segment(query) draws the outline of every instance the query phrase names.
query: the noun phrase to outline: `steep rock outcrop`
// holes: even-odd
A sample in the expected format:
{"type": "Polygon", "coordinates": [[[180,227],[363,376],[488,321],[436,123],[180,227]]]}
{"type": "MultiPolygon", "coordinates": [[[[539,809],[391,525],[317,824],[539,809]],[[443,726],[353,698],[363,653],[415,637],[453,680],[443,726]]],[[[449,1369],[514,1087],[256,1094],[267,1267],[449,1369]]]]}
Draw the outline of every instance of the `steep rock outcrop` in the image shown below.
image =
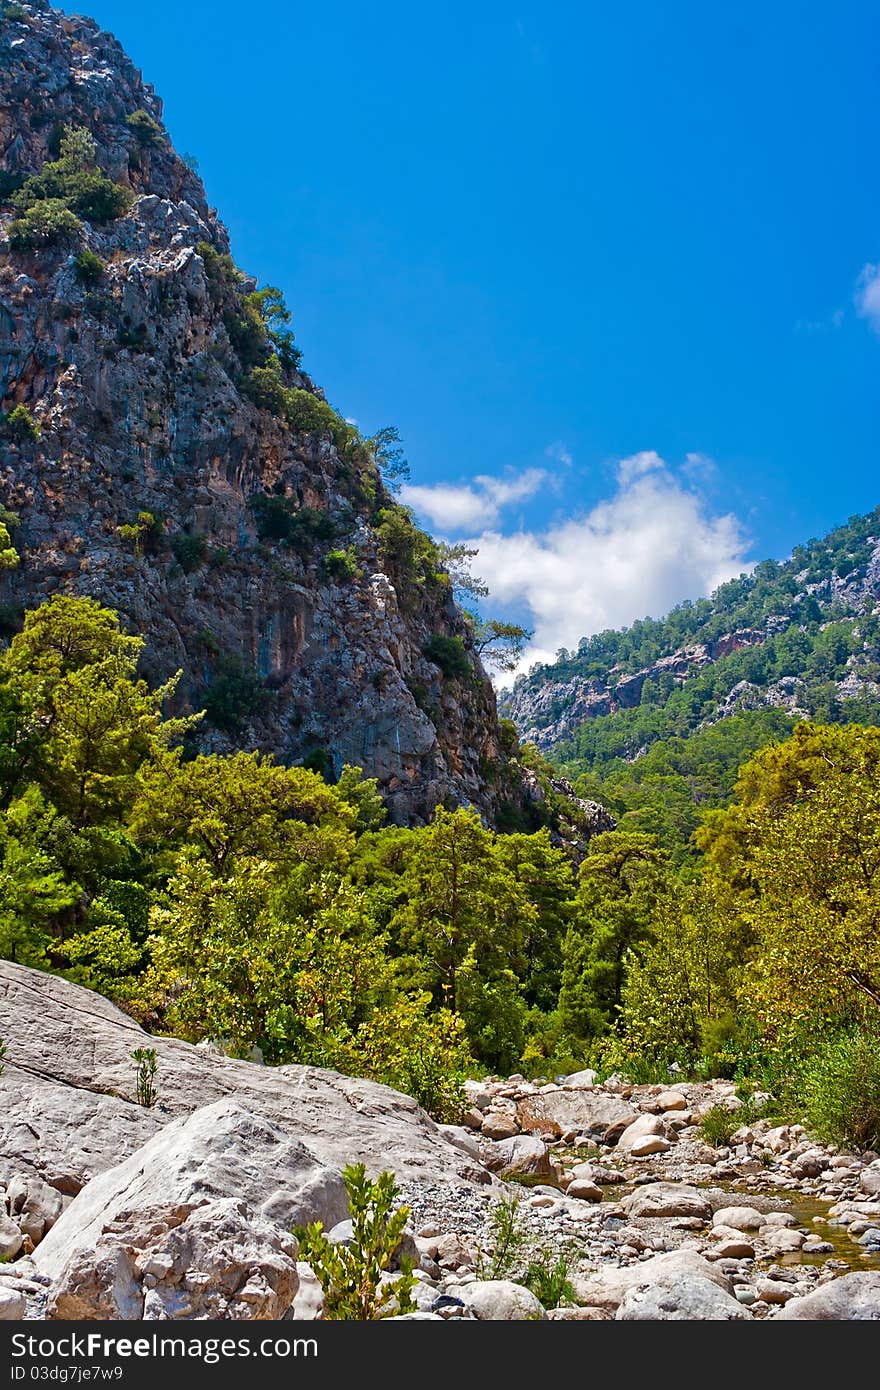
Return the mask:
{"type": "MultiPolygon", "coordinates": [[[[128,213],[106,222],[86,221],[76,237],[23,249],[9,244],[14,208],[0,209],[0,395],[4,412],[25,406],[39,435],[0,429],[0,500],[21,517],[15,540],[23,563],[1,581],[4,621],[58,591],[90,595],[118,610],[128,629],[145,635],[144,674],[157,681],[182,668],[178,707],[198,710],[208,690],[230,684],[229,719],[201,725],[201,744],[209,752],[254,745],[290,763],[313,756],[327,769],[354,762],[379,780],[395,821],[425,821],[438,803],[476,805],[491,820],[518,783],[499,742],[494,696],[445,573],[413,573],[405,548],[380,535],[380,512],[401,516],[373,464],[356,463],[326,428],[302,429],[255,403],[248,374],[269,352],[269,341],[251,342],[236,306],[257,287],[227,261],[228,237],[193,170],[174,152],[162,125],[162,105],[117,43],[88,19],[65,16],[40,0],[26,0],[0,27],[0,159],[6,191],[56,157],[64,128],[81,126],[94,138],[98,167],[133,197],[128,213]],[[431,658],[438,638],[455,644],[456,663],[431,658]],[[273,505],[296,542],[264,522],[273,505]],[[151,518],[143,537],[118,528],[137,527],[139,515],[151,518]],[[94,256],[84,273],[77,256],[94,256]]],[[[280,381],[317,403],[324,397],[289,353],[280,381]]]]}

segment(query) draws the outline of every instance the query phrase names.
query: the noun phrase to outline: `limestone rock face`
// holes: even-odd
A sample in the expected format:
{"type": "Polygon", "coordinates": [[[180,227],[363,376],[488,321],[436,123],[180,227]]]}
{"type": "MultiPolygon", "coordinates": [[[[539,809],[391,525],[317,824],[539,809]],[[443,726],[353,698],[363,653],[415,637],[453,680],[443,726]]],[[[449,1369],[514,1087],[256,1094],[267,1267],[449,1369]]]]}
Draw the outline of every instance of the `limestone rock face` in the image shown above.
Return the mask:
{"type": "Polygon", "coordinates": [[[64,1197],[77,1193],[89,1179],[122,1162],[174,1122],[215,1103],[233,1101],[256,1122],[267,1121],[308,1149],[316,1161],[340,1170],[348,1162],[364,1161],[372,1175],[390,1167],[400,1179],[421,1177],[450,1182],[486,1181],[488,1177],[460,1147],[447,1141],[414,1100],[381,1085],[306,1066],[267,1067],[235,1060],[177,1040],[150,1037],[103,997],[64,980],[0,960],[0,1014],[8,1049],[2,1081],[3,1104],[0,1108],[0,1184],[35,1175],[64,1197]],[[130,1053],[143,1045],[156,1049],[158,1103],[149,1110],[135,1103],[135,1070],[130,1053]]]}
{"type": "MultiPolygon", "coordinates": [[[[230,661],[257,683],[259,701],[236,732],[200,725],[205,751],[227,751],[238,741],[292,763],[318,751],[337,770],[347,761],[378,778],[395,821],[423,822],[438,803],[475,804],[491,819],[500,800],[516,799],[521,776],[500,745],[494,695],[447,579],[408,579],[407,560],[378,543],[378,512],[396,505],[370,463],[363,477],[327,434],[299,432],[246,397],[248,361],[210,255],[229,252],[227,233],[206,199],[200,179],[174,151],[162,126],[162,104],[112,37],[90,20],[63,15],[41,0],[30,0],[0,32],[0,164],[10,175],[29,176],[57,154],[58,131],[66,125],[83,126],[95,137],[99,166],[134,195],[129,213],[103,225],[87,222],[78,244],[14,251],[5,236],[14,213],[0,211],[0,409],[26,405],[41,433],[37,439],[0,438],[0,499],[22,519],[15,538],[23,564],[3,577],[0,603],[28,607],[59,591],[93,596],[118,611],[126,627],[147,637],[143,674],[160,681],[182,668],[177,711],[196,710],[230,661]],[[268,499],[285,505],[304,525],[296,546],[259,529],[260,506],[268,499]],[[461,640],[469,679],[448,678],[423,650],[434,636],[461,640]],[[143,511],[161,519],[144,554],[119,532],[143,511]],[[105,265],[97,283],[83,283],[75,255],[86,247],[105,265]],[[339,547],[354,556],[353,574],[336,575],[324,557],[339,547]],[[138,113],[155,124],[146,142],[128,121],[138,113]],[[204,549],[192,563],[179,559],[187,538],[204,549]]],[[[323,399],[310,377],[291,365],[286,384],[323,399]]]]}
{"type": "Polygon", "coordinates": [[[244,1201],[227,1198],[196,1205],[163,1202],[159,1207],[127,1211],[108,1223],[94,1241],[82,1240],[73,1247],[54,1284],[47,1308],[47,1318],[69,1320],[278,1319],[290,1309],[297,1291],[297,1241],[253,1213],[244,1201]]]}

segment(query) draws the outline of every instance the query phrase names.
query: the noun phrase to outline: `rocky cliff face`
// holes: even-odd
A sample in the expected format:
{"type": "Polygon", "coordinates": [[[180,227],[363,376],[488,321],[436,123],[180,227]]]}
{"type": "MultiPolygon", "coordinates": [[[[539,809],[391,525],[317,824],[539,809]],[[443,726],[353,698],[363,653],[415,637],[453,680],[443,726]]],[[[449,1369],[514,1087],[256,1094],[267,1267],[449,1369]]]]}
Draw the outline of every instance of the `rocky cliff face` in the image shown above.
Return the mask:
{"type": "MultiPolygon", "coordinates": [[[[23,609],[60,590],[92,596],[118,610],[127,628],[146,636],[145,674],[158,681],[183,668],[177,704],[192,710],[223,689],[224,716],[202,725],[203,750],[255,745],[289,762],[314,756],[328,768],[354,762],[378,778],[396,821],[423,821],[438,803],[475,804],[491,819],[512,776],[499,744],[494,696],[443,572],[416,572],[403,544],[382,537],[380,512],[401,518],[377,471],[320,424],[292,422],[255,392],[248,372],[268,358],[269,342],[253,342],[253,321],[238,311],[255,287],[227,261],[228,237],[194,172],[175,154],[162,125],[162,104],[114,40],[90,20],[64,16],[39,0],[8,6],[0,25],[0,157],[4,197],[58,156],[59,136],[69,126],[89,131],[100,171],[130,192],[130,207],[112,221],[84,218],[78,231],[23,247],[8,235],[17,214],[8,201],[0,212],[0,393],[7,422],[0,439],[0,500],[21,518],[14,538],[23,563],[3,580],[4,621],[12,627],[23,609]],[[18,404],[30,413],[13,429],[7,418],[18,404]]],[[[318,405],[324,397],[289,354],[277,383],[318,405]]]]}
{"type": "MultiPolygon", "coordinates": [[[[502,713],[515,721],[521,737],[544,750],[566,748],[589,720],[618,716],[618,726],[639,706],[666,707],[676,701],[673,718],[653,730],[639,730],[653,737],[681,733],[743,711],[778,708],[797,718],[812,717],[830,720],[853,717],[853,700],[862,703],[860,717],[873,716],[880,699],[880,628],[876,619],[880,597],[880,508],[863,517],[854,517],[824,538],[799,546],[786,562],[765,561],[751,573],[722,586],[711,598],[680,606],[665,619],[636,622],[632,627],[582,640],[576,653],[564,653],[554,665],[536,667],[498,701],[502,713]]],[[[643,751],[636,742],[630,755],[643,751]]]]}

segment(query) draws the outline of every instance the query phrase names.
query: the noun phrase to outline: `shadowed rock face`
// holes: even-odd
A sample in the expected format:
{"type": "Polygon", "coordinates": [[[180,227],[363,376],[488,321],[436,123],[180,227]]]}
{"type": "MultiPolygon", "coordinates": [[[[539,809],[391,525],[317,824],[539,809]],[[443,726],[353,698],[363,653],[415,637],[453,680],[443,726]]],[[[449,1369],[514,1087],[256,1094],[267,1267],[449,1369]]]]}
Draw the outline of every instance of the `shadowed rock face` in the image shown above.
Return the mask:
{"type": "MultiPolygon", "coordinates": [[[[0,500],[22,518],[15,537],[23,564],[2,580],[0,603],[21,609],[59,591],[90,595],[118,610],[127,628],[147,636],[143,673],[158,681],[183,668],[178,707],[195,710],[232,660],[262,684],[261,702],[231,734],[203,723],[200,738],[206,752],[253,745],[292,763],[318,751],[335,767],[351,762],[378,778],[396,822],[428,820],[436,804],[474,804],[491,819],[518,780],[499,745],[494,695],[447,582],[412,582],[376,541],[377,512],[395,505],[376,475],[359,476],[326,435],[298,433],[242,394],[248,366],[229,331],[229,295],[209,273],[201,245],[225,254],[229,240],[195,173],[175,153],[161,127],[162,105],[115,41],[88,19],[67,17],[36,0],[0,31],[0,166],[9,173],[28,176],[57,154],[58,132],[66,125],[84,126],[94,136],[101,168],[135,195],[128,215],[100,226],[88,222],[80,243],[13,252],[4,238],[13,211],[0,212],[0,395],[3,411],[25,404],[41,431],[37,439],[0,438],[0,500]],[[258,532],[259,499],[268,497],[325,518],[325,535],[293,548],[258,532]],[[470,678],[448,678],[423,652],[436,635],[462,639],[470,678]],[[133,523],[141,511],[160,518],[160,527],[142,554],[116,528],[133,523]],[[96,283],[84,284],[74,258],[84,245],[102,260],[105,270],[96,283]],[[333,578],[323,560],[335,548],[352,548],[355,575],[333,578]],[[203,538],[204,552],[196,564],[180,563],[180,544],[186,536],[203,538]],[[138,111],[158,124],[146,145],[128,121],[138,111]]],[[[291,368],[286,383],[323,398],[308,376],[291,368]]]]}
{"type": "MultiPolygon", "coordinates": [[[[274,1144],[305,1151],[312,1161],[340,1171],[346,1163],[363,1161],[373,1175],[389,1167],[402,1179],[419,1177],[456,1183],[489,1180],[489,1175],[452,1144],[412,1099],[381,1085],[306,1066],[267,1067],[227,1058],[212,1050],[171,1039],[152,1038],[101,996],[52,976],[0,960],[0,1017],[7,1047],[0,1112],[0,1184],[6,1185],[15,1175],[35,1175],[57,1191],[73,1196],[92,1178],[121,1163],[175,1122],[222,1102],[247,1115],[252,1128],[278,1132],[274,1144]],[[135,1071],[130,1052],[145,1045],[156,1049],[158,1104],[148,1109],[135,1103],[135,1071]]],[[[215,1184],[210,1195],[243,1195],[256,1204],[261,1185],[240,1183],[235,1192],[223,1193],[215,1184]]],[[[261,1203],[281,1184],[265,1181],[261,1203]]]]}

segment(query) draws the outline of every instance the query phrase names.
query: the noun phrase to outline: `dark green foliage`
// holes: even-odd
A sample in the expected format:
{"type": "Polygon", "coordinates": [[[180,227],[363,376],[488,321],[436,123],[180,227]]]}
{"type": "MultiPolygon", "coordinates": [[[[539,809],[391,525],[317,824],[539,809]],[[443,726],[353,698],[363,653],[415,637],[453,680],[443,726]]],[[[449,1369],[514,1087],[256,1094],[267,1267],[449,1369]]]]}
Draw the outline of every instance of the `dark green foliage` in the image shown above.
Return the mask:
{"type": "Polygon", "coordinates": [[[126,118],[126,123],[132,131],[140,147],[147,148],[164,143],[165,137],[162,128],[156,120],[144,109],[138,109],[126,118]]]}
{"type": "Polygon", "coordinates": [[[24,181],[24,175],[5,170],[0,170],[0,203],[7,203],[11,197],[21,186],[24,181]]]}
{"type": "Polygon", "coordinates": [[[230,734],[238,733],[250,717],[264,710],[270,695],[252,666],[248,666],[240,657],[228,656],[218,662],[211,682],[203,694],[201,702],[207,719],[218,728],[230,734]]]}
{"type": "Polygon", "coordinates": [[[821,1141],[835,1145],[874,1150],[880,1149],[880,1036],[876,1032],[858,1031],[852,1034],[842,1034],[833,1038],[803,1064],[799,1080],[805,1111],[805,1123],[821,1141]]]}
{"type": "Polygon", "coordinates": [[[72,241],[78,238],[84,231],[82,221],[68,206],[64,200],[59,198],[46,198],[30,205],[23,215],[15,219],[10,225],[8,232],[10,247],[16,251],[34,251],[72,241]]]}
{"type": "Polygon", "coordinates": [[[7,1052],[7,1047],[4,1041],[0,1038],[0,1076],[2,1076],[4,1069],[3,1063],[7,1052]]]}
{"type": "Polygon", "coordinates": [[[40,172],[27,178],[11,200],[20,213],[27,214],[41,203],[58,203],[72,214],[94,223],[106,223],[124,215],[134,198],[130,190],[114,182],[101,173],[96,164],[96,145],[90,134],[81,128],[67,128],[61,140],[60,158],[44,165],[40,172]]]}
{"type": "Polygon", "coordinates": [[[201,533],[178,533],[172,540],[171,547],[175,558],[185,573],[189,574],[195,572],[204,562],[208,553],[208,544],[206,536],[201,533]]]}
{"type": "Polygon", "coordinates": [[[438,666],[446,678],[452,680],[468,680],[474,675],[462,638],[457,635],[434,634],[423,647],[423,654],[434,664],[438,666]]]}
{"type": "Polygon", "coordinates": [[[89,248],[85,248],[75,257],[75,262],[77,277],[82,283],[89,287],[93,287],[99,283],[105,274],[105,265],[98,256],[89,248]]]}
{"type": "Polygon", "coordinates": [[[400,434],[396,427],[386,425],[364,441],[373,462],[387,487],[392,491],[396,492],[404,481],[410,477],[410,470],[400,442],[400,434]]]}
{"type": "MultiPolygon", "coordinates": [[[[23,404],[17,404],[3,419],[4,428],[9,435],[20,440],[35,440],[40,437],[41,430],[40,425],[34,419],[29,409],[23,404]]],[[[4,524],[8,524],[7,519],[3,518],[4,524]]]]}
{"type": "Polygon", "coordinates": [[[254,500],[253,504],[257,520],[257,528],[259,539],[282,541],[298,553],[306,555],[317,545],[333,540],[336,535],[336,523],[330,512],[306,506],[300,506],[295,498],[281,497],[259,494],[254,500]]]}
{"type": "Polygon", "coordinates": [[[323,748],[314,748],[302,760],[301,766],[314,772],[321,776],[323,780],[332,785],[335,781],[335,767],[332,755],[329,751],[323,748]]]}
{"type": "Polygon", "coordinates": [[[2,17],[6,20],[12,22],[23,21],[27,19],[27,13],[21,5],[12,1],[4,6],[2,17]]]}
{"type": "Polygon", "coordinates": [[[374,1320],[413,1311],[412,1290],[413,1284],[412,1263],[406,1259],[400,1260],[401,1275],[391,1286],[380,1282],[382,1274],[391,1269],[410,1210],[406,1205],[395,1209],[394,1203],[399,1191],[393,1173],[384,1170],[374,1182],[367,1178],[365,1166],[360,1163],[344,1167],[342,1174],[348,1194],[352,1236],[350,1244],[331,1244],[324,1233],[322,1222],[315,1222],[294,1232],[300,1242],[299,1257],[310,1264],[321,1285],[324,1296],[324,1318],[330,1320],[374,1320]]]}

